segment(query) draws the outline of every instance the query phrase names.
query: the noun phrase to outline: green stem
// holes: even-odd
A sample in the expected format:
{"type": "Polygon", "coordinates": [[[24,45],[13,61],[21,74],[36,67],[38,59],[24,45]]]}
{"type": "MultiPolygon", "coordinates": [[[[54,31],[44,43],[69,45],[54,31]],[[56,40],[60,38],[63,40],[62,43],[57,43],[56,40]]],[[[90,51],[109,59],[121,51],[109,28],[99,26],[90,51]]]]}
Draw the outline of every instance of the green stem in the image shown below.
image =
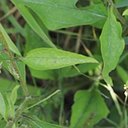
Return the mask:
{"type": "Polygon", "coordinates": [[[128,117],[127,112],[127,107],[126,109],[127,99],[128,97],[126,96],[125,96],[124,109],[124,120],[125,128],[127,128],[128,122],[128,118],[127,115],[128,117]]]}
{"type": "MultiPolygon", "coordinates": [[[[21,86],[25,95],[25,96],[29,96],[28,87],[27,89],[26,83],[24,79],[22,79],[22,77],[18,68],[17,64],[14,60],[15,58],[13,54],[10,50],[7,43],[6,42],[2,34],[1,33],[0,37],[3,43],[4,49],[5,47],[5,52],[8,56],[11,64],[11,68],[15,70],[16,74],[17,76],[18,74],[18,78],[14,78],[18,80],[19,80],[21,86]]],[[[13,76],[15,77],[14,73],[13,76]]]]}
{"type": "Polygon", "coordinates": [[[56,91],[52,93],[52,94],[40,101],[27,108],[27,110],[36,106],[46,101],[55,95],[60,92],[60,90],[56,90],[56,91]]]}
{"type": "Polygon", "coordinates": [[[106,121],[111,124],[117,128],[119,128],[119,127],[116,123],[111,120],[107,118],[105,118],[106,121]]]}
{"type": "Polygon", "coordinates": [[[25,97],[25,100],[23,102],[16,111],[15,119],[15,123],[17,121],[22,113],[25,109],[31,99],[31,96],[27,96],[29,97],[25,97]]]}
{"type": "Polygon", "coordinates": [[[59,80],[59,88],[61,92],[61,102],[60,107],[59,120],[59,125],[63,125],[63,119],[64,105],[64,94],[62,84],[62,78],[59,78],[58,82],[59,80]]]}
{"type": "Polygon", "coordinates": [[[17,122],[19,118],[25,109],[28,103],[31,99],[30,95],[28,98],[27,96],[23,102],[16,111],[15,118],[11,119],[9,119],[5,128],[13,128],[13,127],[15,123],[16,122],[17,122]]]}
{"type": "Polygon", "coordinates": [[[126,24],[126,21],[125,20],[119,12],[118,10],[114,4],[113,0],[107,0],[109,7],[113,7],[115,13],[119,21],[124,25],[126,24]]]}

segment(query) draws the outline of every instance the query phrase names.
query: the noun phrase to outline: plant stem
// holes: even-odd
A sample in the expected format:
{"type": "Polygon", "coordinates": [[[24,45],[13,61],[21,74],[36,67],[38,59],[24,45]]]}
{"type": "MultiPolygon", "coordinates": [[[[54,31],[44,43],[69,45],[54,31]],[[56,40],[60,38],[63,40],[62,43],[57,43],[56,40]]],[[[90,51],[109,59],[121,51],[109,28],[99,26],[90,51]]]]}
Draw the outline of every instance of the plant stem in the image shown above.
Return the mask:
{"type": "Polygon", "coordinates": [[[59,88],[61,92],[61,102],[60,107],[59,120],[59,125],[63,125],[63,118],[64,104],[64,94],[62,84],[62,78],[59,78],[58,82],[59,80],[59,88]]]}
{"type": "MultiPolygon", "coordinates": [[[[125,128],[127,128],[128,123],[127,112],[126,103],[127,105],[127,100],[128,96],[126,95],[125,95],[124,108],[124,120],[125,128]]],[[[126,90],[126,92],[127,92],[127,91],[126,90]]]]}
{"type": "Polygon", "coordinates": [[[56,91],[52,93],[52,94],[40,101],[27,108],[27,110],[36,106],[46,101],[55,95],[60,92],[60,90],[56,90],[56,91]]]}
{"type": "Polygon", "coordinates": [[[14,124],[14,122],[12,121],[8,121],[5,128],[12,128],[14,124]]]}
{"type": "Polygon", "coordinates": [[[18,78],[15,77],[15,74],[13,74],[14,78],[18,80],[19,80],[19,82],[23,90],[25,96],[29,96],[28,88],[27,88],[25,80],[23,79],[18,68],[17,64],[14,60],[14,58],[15,58],[13,54],[10,50],[7,43],[6,42],[2,34],[1,33],[0,37],[3,43],[4,49],[5,49],[5,53],[8,55],[11,65],[11,67],[10,68],[14,70],[16,73],[17,76],[18,74],[18,78]]]}
{"type": "Polygon", "coordinates": [[[31,99],[31,96],[27,96],[29,97],[25,97],[25,100],[23,102],[16,111],[15,118],[15,122],[16,122],[22,113],[25,109],[31,99]]]}
{"type": "Polygon", "coordinates": [[[114,6],[114,10],[117,17],[120,22],[124,25],[126,25],[126,21],[125,20],[119,12],[117,8],[114,6]]]}

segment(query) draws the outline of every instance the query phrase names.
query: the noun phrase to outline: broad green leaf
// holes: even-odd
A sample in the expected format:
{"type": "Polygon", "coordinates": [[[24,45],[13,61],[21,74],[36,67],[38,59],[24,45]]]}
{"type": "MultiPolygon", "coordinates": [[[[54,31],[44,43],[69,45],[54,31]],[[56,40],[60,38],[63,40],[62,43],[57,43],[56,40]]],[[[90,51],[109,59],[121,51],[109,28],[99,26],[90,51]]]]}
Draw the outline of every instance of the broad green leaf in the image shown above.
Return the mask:
{"type": "Polygon", "coordinates": [[[128,80],[128,74],[124,69],[124,68],[118,65],[116,69],[119,76],[124,83],[126,83],[128,80]]]}
{"type": "Polygon", "coordinates": [[[1,92],[0,93],[0,113],[4,119],[5,117],[6,119],[6,106],[4,98],[1,92]]]}
{"type": "Polygon", "coordinates": [[[59,73],[59,77],[64,78],[74,77],[83,74],[81,73],[85,73],[91,70],[92,70],[97,67],[98,64],[81,64],[74,67],[74,66],[65,67],[58,70],[43,70],[45,71],[41,70],[35,70],[31,68],[30,69],[32,76],[33,76],[40,79],[48,79],[53,80],[57,78],[57,77],[59,73]]]}
{"type": "Polygon", "coordinates": [[[116,7],[120,8],[121,7],[127,7],[128,5],[128,0],[115,0],[115,3],[116,7]]]}
{"type": "Polygon", "coordinates": [[[109,78],[109,73],[116,68],[117,65],[120,57],[123,51],[125,43],[124,40],[121,35],[122,33],[122,29],[120,24],[116,19],[113,13],[113,9],[111,7],[110,10],[108,12],[108,17],[105,23],[100,37],[101,47],[101,51],[104,65],[103,68],[103,72],[102,72],[104,80],[109,84],[112,85],[112,81],[110,77],[109,78]]]}
{"type": "Polygon", "coordinates": [[[104,101],[98,91],[99,90],[88,90],[86,91],[80,91],[76,92],[74,100],[74,106],[73,104],[72,108],[71,123],[70,128],[93,128],[94,124],[98,123],[101,119],[105,118],[109,112],[109,111],[104,101]]]}
{"type": "MultiPolygon", "coordinates": [[[[45,47],[50,47],[46,44],[42,42],[44,41],[31,29],[27,24],[25,27],[25,33],[26,31],[25,37],[26,41],[25,45],[25,49],[24,54],[25,54],[31,50],[36,48],[45,47]]],[[[50,70],[45,71],[35,70],[31,68],[30,67],[30,71],[32,75],[32,76],[40,79],[54,79],[56,75],[55,75],[54,71],[50,70]]]]}
{"type": "Polygon", "coordinates": [[[8,46],[10,50],[14,53],[20,56],[21,55],[19,51],[12,41],[11,40],[4,29],[0,23],[0,43],[4,44],[2,45],[7,45],[7,48],[8,46]]]}
{"type": "Polygon", "coordinates": [[[32,76],[33,76],[40,79],[46,79],[53,80],[58,77],[55,76],[57,76],[57,72],[56,74],[55,70],[37,70],[30,68],[30,69],[32,76]]]}
{"type": "Polygon", "coordinates": [[[99,64],[95,64],[91,63],[93,64],[80,64],[74,67],[74,66],[67,67],[60,69],[59,75],[61,75],[59,76],[63,78],[74,77],[80,75],[83,73],[85,73],[96,68],[98,65],[99,64]]]}
{"type": "Polygon", "coordinates": [[[16,86],[15,86],[11,93],[10,97],[12,104],[15,104],[17,97],[17,92],[20,86],[18,85],[16,86]]]}
{"type": "Polygon", "coordinates": [[[26,57],[22,58],[23,62],[29,66],[30,67],[37,70],[44,70],[53,69],[57,69],[73,65],[83,63],[97,63],[97,62],[94,58],[88,57],[78,54],[69,52],[54,48],[39,48],[35,49],[29,52],[28,53],[26,57]]]}
{"type": "MultiPolygon", "coordinates": [[[[76,5],[77,0],[20,0],[20,3],[19,0],[12,0],[21,12],[23,15],[21,7],[26,9],[27,11],[27,7],[31,9],[35,12],[45,25],[48,29],[53,30],[75,26],[82,25],[91,25],[99,22],[102,21],[101,26],[103,25],[106,18],[106,10],[103,4],[94,4],[82,9],[76,7],[75,3],[76,5]]],[[[26,15],[27,17],[27,14],[26,15]]]]}
{"type": "Polygon", "coordinates": [[[56,47],[49,38],[47,34],[41,27],[37,22],[35,18],[33,16],[29,11],[28,8],[26,8],[22,3],[21,5],[21,0],[20,1],[18,0],[12,0],[12,1],[16,6],[19,10],[22,15],[31,27],[45,42],[46,43],[50,46],[52,47],[56,47]]]}

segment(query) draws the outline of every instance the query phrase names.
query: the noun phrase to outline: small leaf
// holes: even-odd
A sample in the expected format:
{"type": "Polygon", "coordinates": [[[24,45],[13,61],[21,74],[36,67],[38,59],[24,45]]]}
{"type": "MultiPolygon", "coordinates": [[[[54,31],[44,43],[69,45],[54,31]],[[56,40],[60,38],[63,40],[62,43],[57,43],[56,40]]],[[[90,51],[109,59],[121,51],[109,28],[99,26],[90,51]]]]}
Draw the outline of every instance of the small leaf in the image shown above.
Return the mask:
{"type": "Polygon", "coordinates": [[[38,70],[44,70],[53,69],[57,69],[73,65],[83,63],[97,63],[97,62],[94,58],[88,57],[78,54],[65,51],[54,48],[39,48],[32,50],[30,52],[29,51],[26,57],[22,58],[23,62],[32,68],[38,70]]]}
{"type": "Polygon", "coordinates": [[[16,75],[20,77],[20,79],[22,79],[22,82],[26,83],[26,77],[25,64],[24,63],[20,61],[16,61],[17,67],[19,72],[20,73],[16,75]]]}
{"type": "Polygon", "coordinates": [[[17,48],[11,40],[4,29],[0,23],[0,42],[1,42],[5,45],[8,45],[9,49],[14,53],[20,56],[21,55],[18,49],[17,48]],[[6,43],[7,44],[5,44],[5,43],[6,43]]]}
{"type": "Polygon", "coordinates": [[[7,118],[14,118],[15,116],[15,108],[10,95],[12,95],[10,93],[6,93],[5,95],[6,103],[7,108],[6,113],[7,118]]]}
{"type": "Polygon", "coordinates": [[[92,128],[94,124],[98,123],[101,119],[105,118],[109,112],[109,111],[104,101],[98,91],[93,89],[94,90],[82,91],[78,91],[75,95],[74,102],[75,102],[73,106],[72,107],[71,123],[70,128],[92,128]]]}
{"type": "Polygon", "coordinates": [[[128,9],[126,9],[123,13],[123,15],[128,15],[128,9]]]}
{"type": "Polygon", "coordinates": [[[16,101],[17,97],[17,90],[18,90],[20,86],[18,85],[16,86],[15,86],[11,93],[11,96],[10,96],[12,104],[14,105],[16,101]]]}
{"type": "Polygon", "coordinates": [[[117,72],[120,77],[125,84],[128,80],[128,74],[124,69],[124,68],[118,65],[117,68],[117,72]]]}
{"type": "Polygon", "coordinates": [[[110,77],[109,78],[109,73],[116,68],[117,65],[120,57],[123,51],[125,43],[124,40],[121,35],[122,33],[122,29],[120,23],[118,22],[117,21],[113,13],[113,9],[111,7],[108,13],[108,17],[105,24],[104,25],[100,38],[101,46],[101,51],[104,65],[102,75],[103,73],[103,77],[106,82],[107,83],[111,85],[112,85],[112,81],[110,77]]]}
{"type": "Polygon", "coordinates": [[[1,93],[0,91],[0,113],[4,119],[6,116],[6,105],[3,95],[1,93]]]}

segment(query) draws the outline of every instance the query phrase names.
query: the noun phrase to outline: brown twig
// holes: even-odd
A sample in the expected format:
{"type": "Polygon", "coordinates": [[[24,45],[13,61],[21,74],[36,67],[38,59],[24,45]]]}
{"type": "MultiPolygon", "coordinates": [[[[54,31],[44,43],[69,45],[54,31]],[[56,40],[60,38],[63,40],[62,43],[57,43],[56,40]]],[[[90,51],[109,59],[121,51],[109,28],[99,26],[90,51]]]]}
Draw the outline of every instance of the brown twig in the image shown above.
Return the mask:
{"type": "Polygon", "coordinates": [[[0,18],[0,22],[15,12],[17,9],[16,7],[13,7],[11,10],[2,17],[0,18]]]}

